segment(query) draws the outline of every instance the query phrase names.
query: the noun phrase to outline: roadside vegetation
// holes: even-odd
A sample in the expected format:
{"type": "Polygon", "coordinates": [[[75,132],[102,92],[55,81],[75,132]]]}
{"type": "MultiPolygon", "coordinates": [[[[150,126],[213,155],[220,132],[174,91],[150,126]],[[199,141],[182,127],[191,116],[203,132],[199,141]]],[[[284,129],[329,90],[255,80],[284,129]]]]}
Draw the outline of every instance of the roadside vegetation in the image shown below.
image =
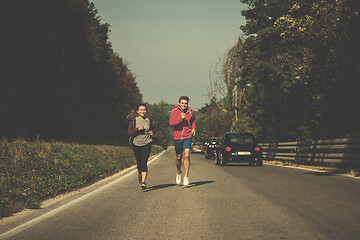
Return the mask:
{"type": "Polygon", "coordinates": [[[173,144],[172,131],[172,129],[168,123],[170,115],[170,111],[172,110],[172,105],[170,105],[164,101],[160,101],[159,103],[147,104],[148,108],[148,112],[149,116],[153,119],[155,126],[155,132],[153,137],[154,143],[154,144],[162,146],[166,150],[168,146],[173,144]]]}
{"type": "Polygon", "coordinates": [[[358,49],[360,34],[360,22],[359,5],[356,0],[318,1],[308,0],[304,1],[294,0],[285,1],[271,0],[240,0],[249,7],[241,12],[247,22],[239,28],[244,32],[233,47],[220,57],[218,65],[212,69],[208,94],[210,102],[202,109],[203,114],[204,137],[217,136],[225,131],[245,131],[253,133],[260,142],[280,142],[300,140],[314,140],[360,136],[360,116],[357,104],[360,100],[360,55],[358,49]],[[214,121],[214,125],[208,123],[214,121]]]}
{"type": "MultiPolygon", "coordinates": [[[[239,0],[249,7],[241,12],[247,22],[240,27],[242,34],[234,45],[219,58],[219,62],[210,72],[210,85],[208,89],[209,103],[200,110],[203,114],[197,123],[197,141],[207,142],[211,137],[218,137],[229,131],[252,132],[260,143],[273,143],[304,140],[334,139],[360,136],[360,108],[356,107],[360,99],[360,55],[358,49],[360,34],[360,9],[357,0],[318,1],[308,0],[291,0],[287,1],[269,0],[239,0]]],[[[325,163],[319,167],[351,172],[356,175],[356,171],[346,167],[325,163]]]]}
{"type": "MultiPolygon", "coordinates": [[[[43,200],[87,185],[106,177],[135,164],[135,159],[131,147],[127,146],[116,146],[73,144],[58,142],[45,142],[40,140],[31,142],[23,140],[9,141],[3,140],[0,144],[0,217],[8,216],[25,208],[38,208],[43,200]]],[[[153,145],[151,155],[161,152],[163,148],[157,145],[153,145]]]]}
{"type": "Polygon", "coordinates": [[[127,144],[126,132],[128,124],[126,116],[136,105],[142,102],[142,96],[135,80],[136,76],[130,69],[126,61],[112,49],[112,45],[109,39],[110,25],[102,23],[94,4],[87,0],[59,0],[55,1],[39,0],[34,1],[21,0],[17,1],[6,1],[2,6],[4,13],[3,17],[8,20],[2,29],[6,37],[0,46],[1,53],[0,60],[4,63],[1,67],[0,76],[0,139],[4,136],[11,141],[20,137],[27,139],[35,140],[39,138],[48,141],[57,140],[67,142],[79,142],[89,144],[107,144],[112,145],[127,144]]]}

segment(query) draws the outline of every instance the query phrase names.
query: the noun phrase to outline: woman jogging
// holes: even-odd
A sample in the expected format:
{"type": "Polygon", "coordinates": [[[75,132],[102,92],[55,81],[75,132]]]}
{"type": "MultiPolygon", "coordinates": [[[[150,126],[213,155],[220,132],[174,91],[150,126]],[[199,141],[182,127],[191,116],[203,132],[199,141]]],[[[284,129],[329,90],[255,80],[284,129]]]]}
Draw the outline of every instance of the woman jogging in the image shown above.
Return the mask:
{"type": "Polygon", "coordinates": [[[154,133],[154,128],[152,119],[146,117],[147,109],[146,104],[139,104],[136,109],[131,112],[128,116],[131,120],[129,125],[127,134],[130,136],[130,140],[137,163],[138,175],[138,179],[142,189],[146,189],[146,183],[145,183],[147,175],[148,170],[147,166],[147,162],[149,157],[153,140],[152,137],[154,133]]]}

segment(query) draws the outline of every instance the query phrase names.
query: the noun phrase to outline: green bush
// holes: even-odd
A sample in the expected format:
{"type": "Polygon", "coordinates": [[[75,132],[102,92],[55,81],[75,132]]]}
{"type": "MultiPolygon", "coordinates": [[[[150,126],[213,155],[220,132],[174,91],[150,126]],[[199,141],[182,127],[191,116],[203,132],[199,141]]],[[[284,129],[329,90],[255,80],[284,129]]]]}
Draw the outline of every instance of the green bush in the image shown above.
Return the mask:
{"type": "MultiPolygon", "coordinates": [[[[55,142],[48,143],[41,141],[31,142],[20,140],[10,142],[3,140],[0,144],[0,218],[21,210],[25,208],[38,208],[43,200],[85,185],[91,183],[132,165],[136,162],[131,148],[127,146],[101,146],[55,142]]],[[[162,151],[161,147],[156,145],[152,147],[152,155],[162,151]]]]}

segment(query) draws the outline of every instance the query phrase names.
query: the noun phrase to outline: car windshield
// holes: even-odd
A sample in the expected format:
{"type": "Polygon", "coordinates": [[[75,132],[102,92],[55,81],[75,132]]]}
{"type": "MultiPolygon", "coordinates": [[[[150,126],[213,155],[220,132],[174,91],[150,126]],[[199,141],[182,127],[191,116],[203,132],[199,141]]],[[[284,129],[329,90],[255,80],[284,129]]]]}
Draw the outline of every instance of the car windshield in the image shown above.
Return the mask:
{"type": "Polygon", "coordinates": [[[234,143],[253,143],[253,141],[254,141],[252,136],[248,134],[232,134],[228,136],[228,138],[227,142],[234,143]]]}

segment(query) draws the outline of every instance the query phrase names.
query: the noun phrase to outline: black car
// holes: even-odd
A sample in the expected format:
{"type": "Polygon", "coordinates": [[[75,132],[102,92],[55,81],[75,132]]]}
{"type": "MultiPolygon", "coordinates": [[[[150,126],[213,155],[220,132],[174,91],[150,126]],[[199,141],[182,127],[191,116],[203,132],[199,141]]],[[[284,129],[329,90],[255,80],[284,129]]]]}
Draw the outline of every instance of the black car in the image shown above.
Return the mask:
{"type": "Polygon", "coordinates": [[[205,158],[208,159],[211,157],[217,156],[216,155],[216,144],[217,146],[220,142],[221,138],[217,137],[212,137],[209,142],[206,143],[205,158]]]}
{"type": "Polygon", "coordinates": [[[227,132],[221,140],[220,144],[216,148],[217,155],[215,163],[223,166],[228,163],[235,162],[248,162],[250,166],[255,164],[258,166],[262,166],[263,162],[263,159],[261,147],[256,144],[254,138],[253,134],[249,133],[241,132],[227,132]]]}

